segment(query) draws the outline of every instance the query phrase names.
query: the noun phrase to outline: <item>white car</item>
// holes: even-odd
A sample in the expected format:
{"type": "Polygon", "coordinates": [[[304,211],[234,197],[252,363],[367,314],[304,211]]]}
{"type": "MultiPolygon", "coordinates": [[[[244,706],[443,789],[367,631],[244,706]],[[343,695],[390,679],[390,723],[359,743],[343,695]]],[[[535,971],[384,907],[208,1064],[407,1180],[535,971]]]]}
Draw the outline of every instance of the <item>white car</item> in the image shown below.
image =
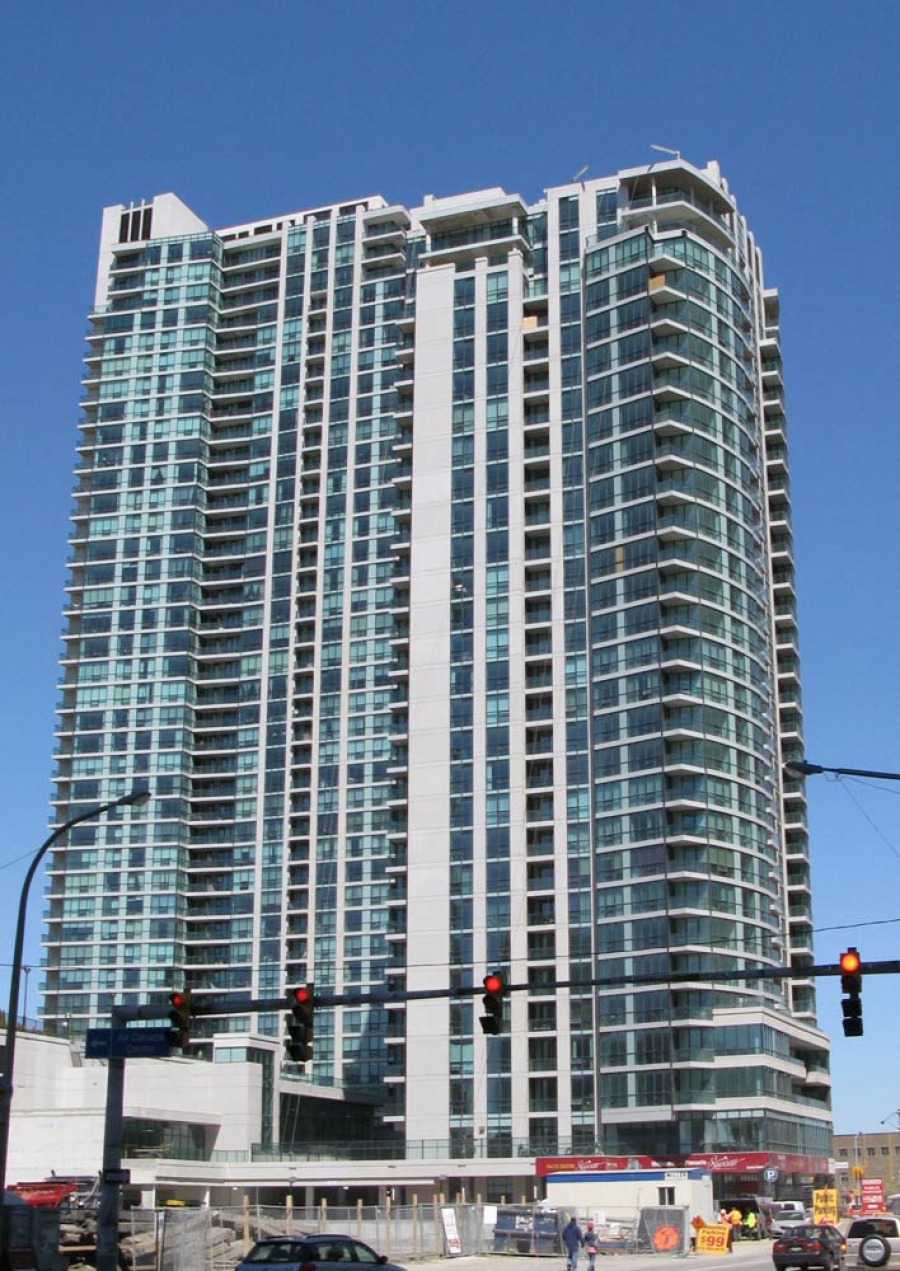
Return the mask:
{"type": "Polygon", "coordinates": [[[895,1215],[852,1218],[846,1233],[848,1261],[860,1263],[869,1268],[881,1268],[887,1266],[900,1266],[900,1220],[895,1215]]]}

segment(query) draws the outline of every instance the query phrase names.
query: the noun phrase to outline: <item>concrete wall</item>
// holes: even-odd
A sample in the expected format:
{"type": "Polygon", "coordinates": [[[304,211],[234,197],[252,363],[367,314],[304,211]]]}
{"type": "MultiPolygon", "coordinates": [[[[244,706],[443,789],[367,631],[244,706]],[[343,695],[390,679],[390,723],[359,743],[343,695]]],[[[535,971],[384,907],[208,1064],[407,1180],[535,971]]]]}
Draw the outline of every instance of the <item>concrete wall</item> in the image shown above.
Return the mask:
{"type": "MultiPolygon", "coordinates": [[[[54,1169],[58,1174],[95,1174],[101,1166],[106,1094],[106,1063],[86,1059],[66,1041],[22,1032],[17,1037],[14,1101],[12,1111],[8,1169],[9,1182],[44,1178],[54,1169]]],[[[262,1067],[248,1062],[210,1064],[190,1059],[170,1058],[158,1060],[128,1060],[125,1069],[125,1117],[204,1126],[207,1142],[220,1151],[248,1152],[252,1143],[259,1141],[262,1109],[262,1067]]]]}

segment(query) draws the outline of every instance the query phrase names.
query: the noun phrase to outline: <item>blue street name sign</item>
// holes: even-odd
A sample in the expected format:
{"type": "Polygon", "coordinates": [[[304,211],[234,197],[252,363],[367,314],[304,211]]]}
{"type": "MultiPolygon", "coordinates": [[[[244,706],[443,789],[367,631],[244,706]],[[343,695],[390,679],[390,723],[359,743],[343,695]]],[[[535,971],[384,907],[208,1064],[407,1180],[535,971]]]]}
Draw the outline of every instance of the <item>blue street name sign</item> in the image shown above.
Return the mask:
{"type": "Polygon", "coordinates": [[[85,1058],[108,1058],[110,1054],[110,1029],[87,1029],[85,1044],[85,1058]]]}
{"type": "Polygon", "coordinates": [[[112,1029],[89,1029],[86,1034],[85,1051],[85,1058],[126,1058],[165,1057],[170,1054],[170,1046],[167,1039],[167,1030],[163,1028],[116,1028],[112,1029]]]}

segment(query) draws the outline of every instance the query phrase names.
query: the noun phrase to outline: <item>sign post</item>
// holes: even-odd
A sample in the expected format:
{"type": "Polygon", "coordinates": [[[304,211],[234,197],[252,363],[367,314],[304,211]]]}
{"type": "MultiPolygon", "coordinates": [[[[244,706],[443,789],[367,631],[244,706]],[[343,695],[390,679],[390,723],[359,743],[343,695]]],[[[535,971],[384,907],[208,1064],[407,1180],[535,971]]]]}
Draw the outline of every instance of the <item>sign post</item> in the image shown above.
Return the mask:
{"type": "Polygon", "coordinates": [[[723,1254],[729,1251],[731,1245],[732,1233],[730,1225],[718,1223],[705,1225],[697,1230],[696,1245],[697,1254],[723,1254]]]}
{"type": "Polygon", "coordinates": [[[820,1224],[836,1225],[839,1217],[838,1200],[838,1194],[836,1189],[827,1188],[814,1190],[812,1194],[813,1212],[813,1223],[820,1224]]]}

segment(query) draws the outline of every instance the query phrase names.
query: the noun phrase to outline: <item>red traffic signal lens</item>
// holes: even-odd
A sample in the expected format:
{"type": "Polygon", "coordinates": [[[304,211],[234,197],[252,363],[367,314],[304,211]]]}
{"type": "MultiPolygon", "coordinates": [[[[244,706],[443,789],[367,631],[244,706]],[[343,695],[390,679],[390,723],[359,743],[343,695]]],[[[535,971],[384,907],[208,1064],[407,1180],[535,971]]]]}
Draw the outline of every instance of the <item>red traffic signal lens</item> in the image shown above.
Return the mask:
{"type": "Polygon", "coordinates": [[[502,994],[504,987],[502,977],[494,973],[490,973],[483,978],[483,985],[486,992],[490,994],[502,994]]]}
{"type": "Polygon", "coordinates": [[[182,1008],[187,1004],[187,1000],[185,994],[179,991],[174,991],[169,996],[169,1001],[172,1006],[176,1008],[182,1008]]]}
{"type": "Polygon", "coordinates": [[[849,949],[840,955],[839,964],[842,972],[852,974],[859,970],[861,963],[860,955],[856,949],[849,949]]]}
{"type": "Polygon", "coordinates": [[[313,993],[306,985],[293,989],[291,996],[294,1001],[299,1004],[308,1004],[312,1002],[313,998],[313,993]]]}

